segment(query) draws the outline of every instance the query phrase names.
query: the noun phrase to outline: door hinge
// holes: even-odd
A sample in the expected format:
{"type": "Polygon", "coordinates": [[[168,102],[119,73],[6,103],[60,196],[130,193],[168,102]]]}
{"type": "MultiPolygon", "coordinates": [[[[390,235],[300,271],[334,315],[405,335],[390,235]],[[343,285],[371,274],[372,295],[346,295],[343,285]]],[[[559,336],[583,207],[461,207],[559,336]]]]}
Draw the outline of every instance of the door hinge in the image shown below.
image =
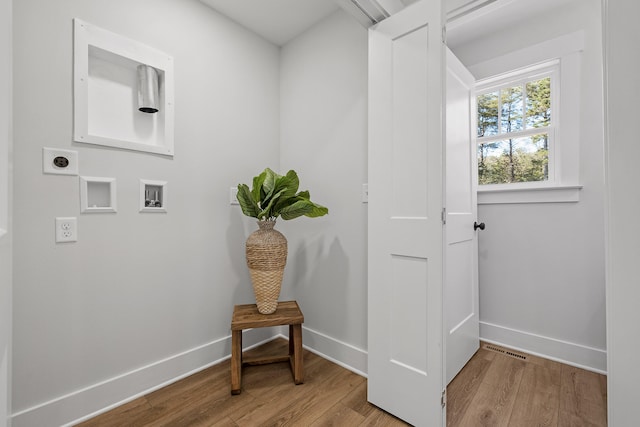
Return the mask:
{"type": "Polygon", "coordinates": [[[444,408],[446,405],[446,390],[445,388],[442,392],[441,399],[441,406],[444,408]]]}
{"type": "Polygon", "coordinates": [[[442,42],[446,44],[446,26],[442,26],[442,42]]]}
{"type": "Polygon", "coordinates": [[[446,225],[446,208],[443,208],[441,214],[442,225],[446,225]]]}

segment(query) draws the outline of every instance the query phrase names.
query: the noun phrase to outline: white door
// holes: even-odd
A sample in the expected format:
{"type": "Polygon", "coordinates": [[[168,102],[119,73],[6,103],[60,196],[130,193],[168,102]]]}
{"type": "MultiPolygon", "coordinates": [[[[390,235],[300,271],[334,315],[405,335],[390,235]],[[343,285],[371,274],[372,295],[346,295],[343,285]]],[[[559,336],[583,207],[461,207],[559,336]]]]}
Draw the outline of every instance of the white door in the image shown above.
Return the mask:
{"type": "Polygon", "coordinates": [[[446,384],[450,382],[479,348],[478,283],[478,254],[477,231],[473,229],[477,217],[477,196],[476,151],[473,144],[473,133],[475,129],[475,98],[474,87],[475,79],[451,51],[447,49],[446,60],[446,149],[445,198],[446,202],[445,293],[446,384]]]}
{"type": "Polygon", "coordinates": [[[444,48],[442,33],[440,1],[429,0],[415,3],[372,28],[369,33],[369,185],[368,324],[368,399],[375,405],[416,426],[443,426],[445,413],[440,402],[444,387],[443,356],[443,228],[441,215],[443,206],[443,74],[444,48]]]}

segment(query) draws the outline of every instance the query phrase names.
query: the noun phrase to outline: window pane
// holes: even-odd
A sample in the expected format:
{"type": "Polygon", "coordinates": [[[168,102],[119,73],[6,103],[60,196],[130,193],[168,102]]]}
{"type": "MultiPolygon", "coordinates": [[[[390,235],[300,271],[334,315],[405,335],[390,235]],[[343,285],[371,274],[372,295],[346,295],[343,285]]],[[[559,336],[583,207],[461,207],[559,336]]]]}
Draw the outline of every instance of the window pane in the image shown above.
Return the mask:
{"type": "Polygon", "coordinates": [[[551,98],[550,77],[530,82],[526,83],[526,92],[527,96],[526,105],[527,128],[536,128],[550,125],[551,115],[551,98]]]}
{"type": "Polygon", "coordinates": [[[515,87],[507,88],[501,90],[501,101],[502,105],[501,114],[501,132],[504,133],[523,130],[523,89],[520,85],[515,87]]]}
{"type": "Polygon", "coordinates": [[[478,95],[477,99],[478,111],[478,137],[494,135],[498,135],[498,91],[486,94],[478,95]]]}
{"type": "Polygon", "coordinates": [[[543,133],[526,137],[502,140],[478,145],[478,176],[479,184],[493,184],[543,181],[548,180],[548,133],[543,133]]]}

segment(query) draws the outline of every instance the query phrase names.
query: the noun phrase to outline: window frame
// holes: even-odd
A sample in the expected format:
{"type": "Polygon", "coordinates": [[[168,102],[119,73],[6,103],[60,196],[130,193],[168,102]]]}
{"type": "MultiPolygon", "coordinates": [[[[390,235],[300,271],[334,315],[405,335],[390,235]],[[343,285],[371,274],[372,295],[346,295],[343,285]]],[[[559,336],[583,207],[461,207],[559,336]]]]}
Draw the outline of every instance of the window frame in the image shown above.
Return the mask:
{"type": "Polygon", "coordinates": [[[578,202],[581,188],[579,181],[579,160],[581,83],[582,63],[581,55],[585,44],[585,34],[583,30],[567,34],[499,56],[487,60],[468,67],[478,81],[487,82],[493,79],[505,78],[515,71],[556,60],[560,63],[557,84],[558,97],[562,100],[555,110],[559,120],[555,123],[553,164],[554,168],[554,182],[545,181],[504,184],[489,184],[478,187],[478,204],[578,202]]]}
{"type": "MultiPolygon", "coordinates": [[[[550,76],[551,96],[551,120],[548,126],[537,128],[526,128],[526,118],[523,118],[525,129],[519,131],[501,132],[501,108],[498,109],[498,133],[494,135],[479,137],[476,131],[476,140],[475,153],[480,144],[514,138],[521,138],[547,132],[549,141],[548,154],[548,173],[547,180],[510,183],[488,184],[478,184],[479,190],[521,189],[546,187],[555,185],[556,157],[556,129],[560,122],[560,64],[558,58],[548,61],[481,80],[476,82],[476,100],[479,95],[498,91],[498,98],[502,89],[519,86],[526,87],[526,83],[550,76]]],[[[523,113],[526,114],[526,108],[523,108],[523,113]]],[[[476,118],[477,116],[477,102],[476,104],[476,118]]]]}

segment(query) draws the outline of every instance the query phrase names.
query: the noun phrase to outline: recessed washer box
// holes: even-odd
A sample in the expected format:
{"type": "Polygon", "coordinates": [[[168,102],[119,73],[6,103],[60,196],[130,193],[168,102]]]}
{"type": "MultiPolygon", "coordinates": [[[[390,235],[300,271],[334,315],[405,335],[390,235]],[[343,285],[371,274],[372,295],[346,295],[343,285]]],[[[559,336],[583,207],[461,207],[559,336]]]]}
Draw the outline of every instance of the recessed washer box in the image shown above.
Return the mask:
{"type": "Polygon", "coordinates": [[[174,152],[174,107],[173,58],[167,54],[139,42],[111,32],[81,20],[74,18],[74,141],[172,156],[174,152]],[[153,109],[140,107],[141,98],[154,97],[153,109]],[[148,85],[154,85],[150,94],[148,85]]]}
{"type": "Polygon", "coordinates": [[[140,181],[140,191],[139,212],[152,212],[167,213],[168,196],[167,181],[162,181],[142,179],[140,181]]]}

